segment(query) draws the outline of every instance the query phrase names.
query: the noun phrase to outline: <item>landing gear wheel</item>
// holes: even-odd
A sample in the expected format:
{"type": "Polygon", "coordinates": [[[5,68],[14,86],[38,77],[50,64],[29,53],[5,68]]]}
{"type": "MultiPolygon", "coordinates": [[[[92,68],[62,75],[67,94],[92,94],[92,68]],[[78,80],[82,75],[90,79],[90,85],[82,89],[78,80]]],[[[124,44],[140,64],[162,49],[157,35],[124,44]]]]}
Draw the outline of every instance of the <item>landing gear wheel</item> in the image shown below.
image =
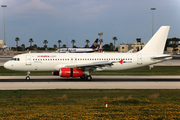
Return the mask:
{"type": "Polygon", "coordinates": [[[83,74],[84,75],[79,78],[82,80],[83,80],[87,77],[83,74]]]}
{"type": "Polygon", "coordinates": [[[86,79],[89,81],[93,80],[91,79],[93,78],[89,75],[87,75],[86,79]]]}
{"type": "Polygon", "coordinates": [[[28,77],[27,75],[26,80],[29,81],[30,79],[29,75],[28,77]]]}

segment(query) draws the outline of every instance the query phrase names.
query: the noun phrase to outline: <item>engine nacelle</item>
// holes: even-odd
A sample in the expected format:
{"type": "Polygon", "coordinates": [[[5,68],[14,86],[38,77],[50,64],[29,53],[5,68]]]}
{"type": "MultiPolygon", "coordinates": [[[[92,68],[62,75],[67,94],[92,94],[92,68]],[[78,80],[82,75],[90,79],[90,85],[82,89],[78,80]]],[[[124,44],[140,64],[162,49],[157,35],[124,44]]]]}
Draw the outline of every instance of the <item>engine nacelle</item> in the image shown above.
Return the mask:
{"type": "Polygon", "coordinates": [[[60,68],[60,70],[58,71],[52,72],[53,75],[63,77],[79,77],[83,76],[83,71],[81,69],[71,68],[60,68]]]}

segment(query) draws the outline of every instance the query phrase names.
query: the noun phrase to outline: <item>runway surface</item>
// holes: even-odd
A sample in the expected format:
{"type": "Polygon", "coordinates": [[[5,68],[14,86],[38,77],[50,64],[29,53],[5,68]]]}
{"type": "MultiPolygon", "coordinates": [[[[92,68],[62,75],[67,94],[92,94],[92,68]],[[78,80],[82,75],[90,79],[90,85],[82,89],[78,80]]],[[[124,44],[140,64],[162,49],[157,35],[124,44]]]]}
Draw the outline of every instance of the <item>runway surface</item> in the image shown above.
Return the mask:
{"type": "Polygon", "coordinates": [[[3,90],[7,90],[36,89],[180,89],[180,76],[92,76],[94,80],[90,81],[81,80],[78,78],[69,79],[65,78],[61,78],[57,76],[31,76],[31,80],[30,81],[26,81],[24,76],[0,76],[0,89],[3,90]]]}

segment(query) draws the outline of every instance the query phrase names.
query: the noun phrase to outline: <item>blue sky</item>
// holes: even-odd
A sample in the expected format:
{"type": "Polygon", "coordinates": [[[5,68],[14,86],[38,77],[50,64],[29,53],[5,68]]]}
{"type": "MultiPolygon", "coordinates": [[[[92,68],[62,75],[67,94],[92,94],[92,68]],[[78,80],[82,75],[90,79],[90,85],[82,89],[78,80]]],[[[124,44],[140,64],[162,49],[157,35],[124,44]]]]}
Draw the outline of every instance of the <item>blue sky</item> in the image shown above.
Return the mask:
{"type": "MultiPolygon", "coordinates": [[[[24,44],[27,48],[30,44],[28,39],[33,38],[34,41],[33,44],[37,44],[39,46],[44,46],[43,41],[48,39],[48,47],[53,47],[54,44],[58,45],[57,41],[60,40],[62,41],[61,45],[64,44],[68,45],[68,47],[72,47],[71,41],[72,39],[76,40],[75,46],[82,47],[86,44],[85,39],[89,39],[91,45],[98,36],[98,32],[103,32],[103,44],[108,44],[113,41],[112,38],[117,36],[118,40],[116,43],[116,46],[123,42],[126,43],[133,43],[136,38],[141,38],[143,42],[147,42],[151,38],[152,34],[152,12],[149,8],[155,7],[156,9],[154,12],[154,33],[158,30],[160,26],[167,25],[171,26],[169,34],[169,38],[175,37],[180,38],[180,0],[1,0],[0,5],[6,4],[8,8],[5,8],[6,22],[6,42],[7,46],[16,47],[15,38],[20,37],[19,45],[24,44]]],[[[4,18],[3,14],[4,10],[1,6],[0,11],[0,40],[4,40],[4,18]]]]}

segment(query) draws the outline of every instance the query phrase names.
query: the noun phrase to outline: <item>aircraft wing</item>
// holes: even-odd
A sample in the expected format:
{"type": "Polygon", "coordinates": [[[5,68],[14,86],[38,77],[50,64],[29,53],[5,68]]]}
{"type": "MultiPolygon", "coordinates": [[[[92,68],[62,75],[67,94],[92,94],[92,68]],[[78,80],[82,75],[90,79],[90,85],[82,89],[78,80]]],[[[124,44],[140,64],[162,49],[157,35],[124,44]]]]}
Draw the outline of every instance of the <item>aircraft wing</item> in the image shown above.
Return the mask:
{"type": "Polygon", "coordinates": [[[62,64],[64,65],[60,64],[55,67],[55,71],[56,69],[58,72],[59,68],[65,67],[66,68],[76,68],[81,69],[85,71],[93,71],[97,69],[98,68],[102,70],[105,69],[102,67],[111,67],[114,63],[118,63],[123,64],[124,59],[123,59],[119,61],[107,61],[95,62],[84,64],[67,64],[69,65],[62,64]]]}
{"type": "Polygon", "coordinates": [[[78,69],[93,71],[97,68],[103,69],[103,67],[110,67],[114,64],[112,63],[118,63],[122,64],[123,62],[123,60],[119,61],[115,61],[117,62],[113,61],[106,61],[98,62],[94,62],[87,64],[81,64],[71,65],[67,65],[64,67],[71,68],[80,68],[78,69]]]}
{"type": "Polygon", "coordinates": [[[95,62],[87,64],[83,64],[71,65],[66,65],[65,67],[75,68],[79,68],[88,67],[100,66],[103,67],[101,66],[111,65],[109,66],[113,65],[113,62],[105,61],[101,62],[95,62]]]}

